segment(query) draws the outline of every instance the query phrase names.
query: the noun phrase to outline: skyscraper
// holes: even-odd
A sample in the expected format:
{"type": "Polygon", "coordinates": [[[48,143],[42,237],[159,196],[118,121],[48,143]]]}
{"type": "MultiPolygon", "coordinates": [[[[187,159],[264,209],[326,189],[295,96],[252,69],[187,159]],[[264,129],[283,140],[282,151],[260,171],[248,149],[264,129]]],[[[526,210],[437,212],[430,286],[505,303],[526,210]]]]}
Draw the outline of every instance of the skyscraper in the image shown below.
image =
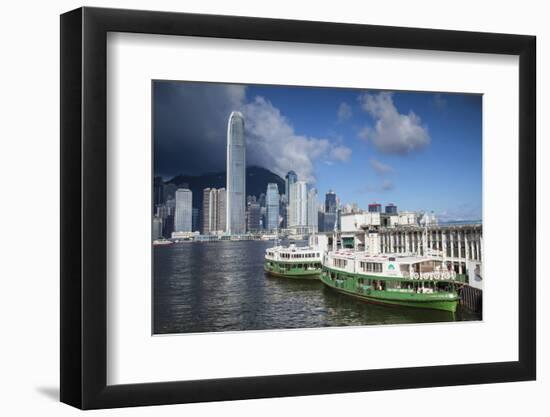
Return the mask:
{"type": "Polygon", "coordinates": [[[192,231],[194,232],[199,231],[200,227],[200,210],[197,208],[193,208],[192,211],[192,231]]]}
{"type": "Polygon", "coordinates": [[[278,229],[279,223],[279,196],[278,187],[276,183],[268,183],[267,188],[266,197],[267,219],[266,229],[271,230],[278,229]]]}
{"type": "Polygon", "coordinates": [[[322,231],[328,232],[333,231],[336,223],[337,223],[337,214],[338,204],[336,195],[331,189],[326,193],[325,198],[324,208],[325,212],[323,218],[324,221],[321,227],[322,231]]]}
{"type": "Polygon", "coordinates": [[[255,202],[251,202],[248,206],[247,213],[247,230],[250,232],[255,232],[260,230],[261,208],[259,204],[255,202]]]}
{"type": "Polygon", "coordinates": [[[215,198],[215,193],[213,193],[211,188],[204,188],[203,191],[202,214],[202,224],[201,233],[205,235],[210,233],[214,231],[214,221],[215,217],[212,212],[215,210],[216,204],[214,200],[215,198]]]}
{"type": "Polygon", "coordinates": [[[175,217],[174,228],[176,232],[191,232],[192,226],[192,194],[191,190],[181,188],[176,191],[176,198],[175,217]]]}
{"type": "Polygon", "coordinates": [[[288,210],[287,197],[285,194],[281,195],[280,194],[279,214],[281,221],[280,227],[283,228],[287,228],[288,226],[288,216],[287,214],[288,210]]]}
{"type": "Polygon", "coordinates": [[[373,203],[368,205],[368,212],[375,213],[380,213],[381,211],[381,204],[377,203],[373,203]]]}
{"type": "Polygon", "coordinates": [[[336,213],[337,209],[337,201],[336,194],[331,190],[330,190],[326,193],[325,198],[325,213],[336,213]]]}
{"type": "Polygon", "coordinates": [[[385,206],[385,213],[388,214],[397,214],[397,206],[392,203],[391,203],[385,206]]]}
{"type": "Polygon", "coordinates": [[[336,223],[337,225],[337,214],[336,212],[330,213],[325,212],[323,217],[324,217],[323,231],[326,232],[332,232],[335,228],[336,223]]]}
{"type": "Polygon", "coordinates": [[[165,238],[170,238],[173,231],[174,231],[175,221],[175,209],[176,205],[175,196],[175,190],[171,197],[166,199],[165,207],[166,209],[166,215],[163,219],[163,234],[165,238]]]}
{"type": "Polygon", "coordinates": [[[244,133],[244,116],[239,112],[233,111],[230,115],[228,122],[227,137],[227,176],[226,199],[226,231],[230,234],[240,234],[245,233],[245,207],[246,192],[245,188],[246,174],[246,147],[244,133]]]}
{"type": "Polygon", "coordinates": [[[297,181],[289,186],[289,191],[290,195],[289,214],[289,227],[307,226],[307,185],[305,181],[297,181]]]}
{"type": "Polygon", "coordinates": [[[287,203],[291,202],[290,201],[289,199],[290,195],[290,185],[294,183],[298,180],[297,174],[293,171],[289,171],[285,177],[285,194],[287,198],[287,203]]]}
{"type": "Polygon", "coordinates": [[[163,237],[162,230],[162,220],[159,216],[155,216],[153,217],[152,226],[152,238],[155,239],[159,239],[163,237]]]}
{"type": "Polygon", "coordinates": [[[292,215],[290,211],[290,207],[291,199],[290,195],[291,193],[291,185],[295,183],[298,179],[297,174],[293,171],[289,171],[285,177],[285,198],[286,202],[285,219],[284,223],[286,228],[291,227],[291,221],[292,215]]]}
{"type": "Polygon", "coordinates": [[[207,234],[224,231],[226,230],[226,190],[223,188],[218,189],[212,188],[205,188],[203,192],[202,221],[202,234],[207,234]]]}
{"type": "Polygon", "coordinates": [[[217,214],[216,223],[217,229],[215,230],[222,231],[226,231],[227,225],[226,219],[227,203],[227,194],[225,188],[219,188],[217,191],[217,214]]]}
{"type": "Polygon", "coordinates": [[[308,192],[307,197],[307,225],[310,232],[318,232],[318,219],[317,196],[317,191],[315,188],[311,188],[308,192]]]}

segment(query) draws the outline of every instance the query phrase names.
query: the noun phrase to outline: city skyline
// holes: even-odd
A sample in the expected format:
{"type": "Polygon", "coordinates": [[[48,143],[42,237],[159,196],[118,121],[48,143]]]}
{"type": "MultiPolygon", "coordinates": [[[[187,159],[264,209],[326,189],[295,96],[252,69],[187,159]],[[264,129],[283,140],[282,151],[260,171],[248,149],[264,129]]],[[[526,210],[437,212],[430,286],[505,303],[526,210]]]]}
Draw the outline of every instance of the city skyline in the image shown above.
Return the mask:
{"type": "MultiPolygon", "coordinates": [[[[242,111],[246,126],[247,166],[258,165],[274,172],[283,179],[289,171],[297,171],[299,177],[318,190],[320,196],[332,189],[336,191],[342,203],[355,203],[364,208],[371,202],[396,203],[400,208],[416,211],[433,211],[443,220],[477,220],[481,218],[481,96],[454,94],[391,92],[360,90],[269,86],[252,86],[198,83],[159,82],[155,86],[155,103],[162,109],[171,97],[172,107],[179,103],[183,106],[193,98],[196,105],[184,109],[195,116],[197,108],[204,112],[203,106],[210,104],[211,125],[204,125],[202,134],[194,122],[187,133],[178,128],[179,142],[194,146],[197,155],[181,153],[178,162],[165,157],[163,149],[171,141],[170,110],[155,112],[155,125],[164,127],[155,132],[155,174],[168,178],[178,174],[199,175],[206,172],[225,171],[216,161],[220,145],[216,125],[216,118],[226,117],[233,111],[242,111]],[[223,111],[214,101],[215,96],[228,107],[223,111]],[[185,141],[190,134],[206,140],[185,141]],[[209,149],[208,158],[202,159],[201,153],[209,149]],[[290,156],[285,149],[295,151],[290,156]],[[281,154],[276,159],[275,150],[281,154]],[[280,171],[286,165],[288,171],[280,171]]],[[[278,190],[282,196],[287,190],[278,190]]]]}

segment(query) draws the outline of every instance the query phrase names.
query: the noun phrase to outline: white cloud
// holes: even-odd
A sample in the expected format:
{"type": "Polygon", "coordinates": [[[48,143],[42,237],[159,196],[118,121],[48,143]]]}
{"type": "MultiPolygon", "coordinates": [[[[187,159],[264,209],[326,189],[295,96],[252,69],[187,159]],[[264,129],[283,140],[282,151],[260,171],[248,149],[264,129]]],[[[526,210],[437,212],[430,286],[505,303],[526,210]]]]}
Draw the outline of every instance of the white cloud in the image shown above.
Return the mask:
{"type": "Polygon", "coordinates": [[[257,165],[270,170],[284,177],[289,170],[295,170],[302,180],[315,182],[314,167],[315,162],[330,164],[340,163],[349,159],[352,151],[345,146],[341,137],[318,138],[296,133],[290,121],[270,102],[261,96],[251,99],[246,87],[242,85],[171,82],[157,83],[155,90],[155,163],[158,167],[158,174],[168,177],[183,173],[193,175],[208,172],[220,172],[226,170],[226,144],[227,120],[232,111],[241,110],[245,116],[245,136],[247,144],[246,158],[248,165],[257,165]]]}
{"type": "Polygon", "coordinates": [[[420,117],[411,111],[407,114],[400,114],[393,103],[392,94],[388,92],[381,92],[377,94],[364,93],[358,98],[363,110],[367,112],[375,121],[374,127],[366,126],[358,133],[360,137],[371,142],[380,152],[399,154],[406,154],[424,148],[429,144],[431,140],[426,126],[422,125],[420,117]]]}
{"type": "Polygon", "coordinates": [[[330,156],[333,160],[343,162],[348,161],[351,156],[351,149],[347,147],[343,146],[335,146],[331,149],[330,154],[330,156]]]}
{"type": "Polygon", "coordinates": [[[350,158],[351,150],[345,146],[332,144],[328,139],[312,137],[296,134],[292,125],[271,102],[262,97],[257,97],[252,101],[243,105],[242,110],[245,116],[245,125],[247,145],[247,156],[251,156],[248,163],[263,166],[283,177],[290,169],[295,171],[300,179],[310,182],[315,182],[314,167],[314,162],[318,160],[323,161],[344,161],[350,158]]]}
{"type": "Polygon", "coordinates": [[[390,166],[379,161],[374,159],[370,159],[370,164],[374,170],[377,174],[382,176],[385,175],[392,174],[394,171],[393,167],[390,166]]]}
{"type": "Polygon", "coordinates": [[[395,188],[395,184],[390,180],[386,179],[379,183],[368,182],[362,187],[355,192],[362,193],[378,193],[390,191],[395,188]]]}
{"type": "Polygon", "coordinates": [[[453,207],[436,213],[438,219],[443,222],[450,221],[466,221],[479,220],[482,218],[481,211],[481,206],[473,204],[463,203],[453,207]]]}
{"type": "Polygon", "coordinates": [[[342,122],[351,118],[352,116],[352,109],[350,105],[345,102],[342,102],[339,106],[337,113],[338,121],[342,122]]]}

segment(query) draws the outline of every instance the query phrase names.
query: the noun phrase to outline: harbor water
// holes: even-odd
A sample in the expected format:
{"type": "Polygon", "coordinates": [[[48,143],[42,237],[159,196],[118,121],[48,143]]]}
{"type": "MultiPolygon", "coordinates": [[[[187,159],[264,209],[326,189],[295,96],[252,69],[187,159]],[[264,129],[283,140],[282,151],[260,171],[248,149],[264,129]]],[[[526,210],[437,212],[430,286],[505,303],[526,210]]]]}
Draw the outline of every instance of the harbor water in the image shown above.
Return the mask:
{"type": "Polygon", "coordinates": [[[263,266],[265,249],[274,245],[272,241],[217,241],[213,242],[190,242],[154,247],[153,290],[153,334],[193,333],[231,331],[327,327],[442,322],[481,320],[481,315],[471,312],[459,305],[456,313],[432,310],[369,304],[325,287],[319,280],[299,280],[269,276],[264,273],[263,266]]]}

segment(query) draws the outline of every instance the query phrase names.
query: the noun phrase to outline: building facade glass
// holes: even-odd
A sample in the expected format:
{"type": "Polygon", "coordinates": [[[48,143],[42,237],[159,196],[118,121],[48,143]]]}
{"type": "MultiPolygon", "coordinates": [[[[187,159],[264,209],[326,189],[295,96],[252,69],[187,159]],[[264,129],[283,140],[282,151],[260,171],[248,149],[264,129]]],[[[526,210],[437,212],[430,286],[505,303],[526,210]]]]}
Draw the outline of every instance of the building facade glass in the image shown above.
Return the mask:
{"type": "Polygon", "coordinates": [[[191,190],[187,189],[180,189],[175,192],[176,200],[174,228],[176,232],[192,232],[192,194],[191,190]]]}
{"type": "Polygon", "coordinates": [[[332,191],[330,190],[326,193],[325,198],[325,213],[336,213],[337,209],[337,201],[336,194],[332,191]]]}
{"type": "Polygon", "coordinates": [[[279,225],[279,198],[278,185],[275,183],[269,183],[267,187],[266,198],[267,218],[266,225],[266,229],[270,230],[274,230],[278,229],[279,225]]]}
{"type": "Polygon", "coordinates": [[[385,213],[388,214],[397,214],[397,206],[391,203],[385,206],[385,213]]]}
{"type": "Polygon", "coordinates": [[[239,112],[231,112],[228,122],[227,137],[227,172],[226,195],[226,231],[230,234],[241,234],[245,233],[245,227],[246,191],[245,187],[246,175],[246,160],[245,127],[243,115],[239,112]]]}
{"type": "Polygon", "coordinates": [[[312,232],[318,232],[318,219],[317,196],[317,191],[315,188],[311,188],[308,192],[307,205],[307,225],[311,233],[312,232]]]}
{"type": "Polygon", "coordinates": [[[305,181],[298,181],[290,185],[289,223],[289,227],[307,226],[307,185],[305,181]]]}

